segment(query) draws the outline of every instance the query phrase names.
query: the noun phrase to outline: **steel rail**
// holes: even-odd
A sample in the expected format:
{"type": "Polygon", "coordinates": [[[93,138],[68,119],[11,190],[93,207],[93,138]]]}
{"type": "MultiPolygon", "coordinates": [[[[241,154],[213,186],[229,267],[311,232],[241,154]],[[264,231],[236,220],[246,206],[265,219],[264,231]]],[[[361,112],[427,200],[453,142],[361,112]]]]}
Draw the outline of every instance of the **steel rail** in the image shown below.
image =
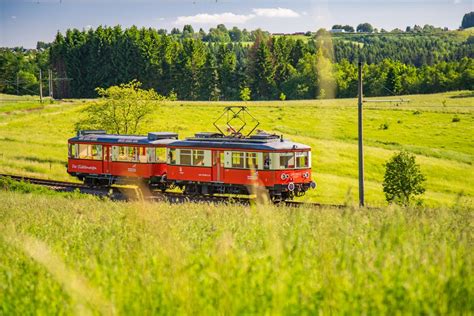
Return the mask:
{"type": "MultiPolygon", "coordinates": [[[[213,203],[251,205],[256,199],[227,196],[214,196],[192,195],[186,195],[182,193],[173,192],[150,191],[144,194],[139,188],[129,188],[113,186],[103,187],[92,187],[81,183],[61,181],[22,176],[7,174],[0,174],[0,178],[9,178],[15,181],[24,182],[47,187],[59,192],[72,192],[77,190],[81,193],[110,198],[112,200],[121,200],[125,201],[142,199],[152,201],[162,201],[172,203],[185,203],[189,202],[196,203],[213,203]]],[[[298,208],[300,207],[319,208],[343,208],[345,205],[325,204],[310,202],[288,201],[282,201],[274,204],[298,208]]]]}

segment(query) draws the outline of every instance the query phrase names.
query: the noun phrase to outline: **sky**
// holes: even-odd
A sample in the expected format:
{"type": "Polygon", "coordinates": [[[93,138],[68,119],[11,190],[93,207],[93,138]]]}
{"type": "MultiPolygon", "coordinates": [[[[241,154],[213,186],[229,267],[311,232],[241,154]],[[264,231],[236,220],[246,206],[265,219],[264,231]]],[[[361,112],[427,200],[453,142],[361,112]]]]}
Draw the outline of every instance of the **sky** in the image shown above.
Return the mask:
{"type": "Polygon", "coordinates": [[[474,10],[474,0],[347,0],[179,0],[12,0],[0,0],[0,47],[11,47],[22,46],[26,48],[35,48],[37,41],[52,42],[57,31],[64,32],[69,28],[85,29],[94,28],[100,25],[114,26],[119,24],[124,27],[134,26],[143,27],[164,28],[170,30],[174,27],[182,28],[184,24],[191,24],[196,31],[202,27],[205,31],[223,22],[228,28],[236,26],[250,30],[260,28],[275,33],[287,33],[313,31],[323,28],[330,29],[333,24],[348,24],[356,27],[358,23],[370,22],[374,27],[390,30],[397,28],[403,29],[407,26],[430,24],[438,27],[459,28],[464,14],[474,10]]]}

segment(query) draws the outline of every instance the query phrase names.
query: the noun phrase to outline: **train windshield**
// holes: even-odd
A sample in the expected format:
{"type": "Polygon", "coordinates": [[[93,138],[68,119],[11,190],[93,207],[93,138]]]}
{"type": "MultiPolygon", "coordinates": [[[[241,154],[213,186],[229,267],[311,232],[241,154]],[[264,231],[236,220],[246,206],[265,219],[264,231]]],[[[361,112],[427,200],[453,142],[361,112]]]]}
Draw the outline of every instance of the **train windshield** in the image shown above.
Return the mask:
{"type": "Polygon", "coordinates": [[[309,166],[309,152],[297,152],[295,153],[296,159],[296,168],[308,168],[309,166]]]}
{"type": "Polygon", "coordinates": [[[308,150],[304,152],[295,152],[279,153],[277,162],[279,162],[278,169],[302,169],[310,167],[310,155],[308,150]]]}
{"type": "Polygon", "coordinates": [[[291,153],[280,153],[279,161],[280,163],[280,168],[283,169],[290,169],[295,167],[295,157],[293,152],[289,152],[291,153]]]}

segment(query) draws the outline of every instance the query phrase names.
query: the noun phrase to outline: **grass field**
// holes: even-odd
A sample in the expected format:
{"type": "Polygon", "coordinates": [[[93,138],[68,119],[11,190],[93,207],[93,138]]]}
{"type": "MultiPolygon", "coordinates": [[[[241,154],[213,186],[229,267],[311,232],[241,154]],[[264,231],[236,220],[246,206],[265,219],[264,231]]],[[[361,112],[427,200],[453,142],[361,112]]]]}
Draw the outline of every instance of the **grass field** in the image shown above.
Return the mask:
{"type": "MultiPolygon", "coordinates": [[[[452,205],[460,194],[474,197],[474,94],[468,90],[440,94],[404,96],[410,103],[366,103],[364,114],[365,167],[367,203],[372,206],[385,204],[381,185],[384,171],[383,165],[393,153],[399,150],[406,150],[416,154],[418,162],[427,178],[427,190],[424,201],[430,206],[452,205]]],[[[190,136],[199,131],[213,131],[212,123],[221,113],[224,106],[246,104],[253,115],[261,121],[260,128],[309,145],[313,148],[313,176],[319,187],[302,198],[325,203],[352,203],[357,200],[357,116],[356,99],[338,99],[334,100],[322,100],[255,102],[169,102],[158,106],[143,131],[177,131],[181,137],[190,136]]],[[[14,100],[0,103],[0,173],[7,173],[67,180],[71,180],[66,171],[67,152],[66,143],[68,138],[75,135],[74,126],[83,108],[89,101],[83,100],[49,103],[39,107],[37,103],[4,95],[0,98],[14,100]]]]}
{"type": "Polygon", "coordinates": [[[230,314],[444,314],[472,314],[474,310],[474,252],[472,240],[473,218],[472,208],[462,202],[450,208],[424,209],[407,209],[389,208],[362,210],[348,208],[344,210],[328,209],[317,210],[264,206],[245,207],[189,204],[183,205],[138,202],[128,203],[101,201],[93,198],[58,194],[5,192],[0,190],[0,315],[113,314],[145,315],[156,314],[197,314],[201,315],[230,314]]]}
{"type": "MultiPolygon", "coordinates": [[[[0,180],[0,315],[114,314],[198,314],[202,315],[231,314],[474,314],[473,183],[473,126],[474,94],[465,91],[442,94],[406,97],[411,103],[367,103],[365,107],[365,125],[367,200],[370,205],[385,204],[382,192],[383,164],[395,151],[403,149],[415,153],[427,180],[426,204],[432,207],[400,208],[389,206],[368,209],[353,207],[357,189],[357,136],[355,100],[341,100],[270,102],[247,102],[250,112],[261,120],[261,128],[310,145],[313,149],[313,175],[320,187],[304,198],[327,203],[347,203],[344,209],[289,208],[270,205],[241,206],[237,205],[177,204],[138,202],[113,202],[75,193],[58,193],[32,185],[0,180]]],[[[74,135],[73,125],[89,101],[75,100],[39,105],[31,100],[9,97],[8,110],[0,109],[0,172],[66,180],[71,180],[65,171],[67,138],[74,135]]],[[[146,131],[176,131],[183,137],[208,130],[224,106],[243,103],[177,102],[157,105],[146,131]]]]}

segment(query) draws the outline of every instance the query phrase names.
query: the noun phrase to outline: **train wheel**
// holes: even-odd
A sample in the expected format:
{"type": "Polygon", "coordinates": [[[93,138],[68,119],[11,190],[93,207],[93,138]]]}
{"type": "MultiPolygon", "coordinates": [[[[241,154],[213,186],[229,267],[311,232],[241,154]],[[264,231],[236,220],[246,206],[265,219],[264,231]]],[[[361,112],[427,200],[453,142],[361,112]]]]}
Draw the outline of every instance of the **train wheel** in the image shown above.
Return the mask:
{"type": "Polygon", "coordinates": [[[96,180],[97,179],[87,177],[85,178],[84,179],[84,184],[90,187],[94,187],[96,183],[95,179],[96,180]]]}

